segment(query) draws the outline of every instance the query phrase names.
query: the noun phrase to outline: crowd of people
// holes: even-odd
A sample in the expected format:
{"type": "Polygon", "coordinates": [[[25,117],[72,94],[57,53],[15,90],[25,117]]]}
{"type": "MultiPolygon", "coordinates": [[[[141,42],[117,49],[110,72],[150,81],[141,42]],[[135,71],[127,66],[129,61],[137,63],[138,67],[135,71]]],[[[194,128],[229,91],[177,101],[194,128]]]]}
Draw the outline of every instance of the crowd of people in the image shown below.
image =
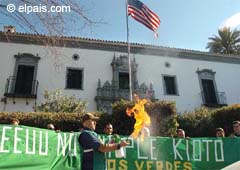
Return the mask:
{"type": "MultiPolygon", "coordinates": [[[[109,139],[103,142],[99,136],[95,131],[96,127],[96,122],[100,118],[89,112],[83,115],[82,120],[82,127],[80,131],[81,132],[79,136],[78,141],[82,149],[82,153],[81,158],[82,162],[81,163],[82,170],[106,170],[106,162],[105,153],[113,151],[120,150],[120,148],[125,147],[129,145],[128,141],[124,140],[120,140],[111,143],[109,139]]],[[[134,116],[136,122],[134,126],[134,132],[129,136],[135,139],[136,138],[140,138],[142,141],[144,136],[146,137],[150,136],[150,132],[149,127],[151,122],[150,118],[146,112],[144,106],[147,101],[144,99],[142,100],[135,94],[133,95],[135,103],[135,106],[131,108],[127,108],[126,113],[129,116],[134,116]]],[[[232,127],[233,131],[230,135],[230,137],[240,137],[240,120],[232,121],[232,127]]],[[[110,137],[118,136],[117,134],[113,134],[113,126],[111,123],[107,123],[104,128],[104,133],[110,137]]],[[[189,139],[191,138],[186,135],[184,129],[180,128],[176,130],[176,138],[189,139]]],[[[225,128],[219,127],[215,129],[215,136],[219,138],[227,137],[226,136],[224,129],[225,128]]],[[[56,130],[55,125],[49,122],[46,126],[46,129],[58,132],[61,130],[56,130]]],[[[15,126],[19,126],[20,122],[17,118],[11,118],[10,123],[15,126]]]]}
{"type": "MultiPolygon", "coordinates": [[[[11,125],[18,126],[20,124],[20,120],[14,117],[10,118],[10,121],[9,121],[11,125]]],[[[48,123],[46,126],[46,129],[51,130],[58,132],[60,132],[60,130],[56,130],[54,125],[52,123],[48,123]]]]}
{"type": "MultiPolygon", "coordinates": [[[[233,131],[230,135],[229,137],[240,137],[240,121],[237,120],[232,122],[232,127],[233,131]]],[[[220,127],[218,127],[217,129],[216,127],[216,132],[215,136],[218,137],[226,137],[224,129],[220,127]]],[[[176,137],[181,138],[190,138],[185,136],[185,131],[182,129],[177,129],[176,137]]]]}
{"type": "MultiPolygon", "coordinates": [[[[83,128],[81,129],[81,133],[79,137],[79,143],[83,150],[81,159],[82,161],[82,169],[84,170],[105,169],[106,167],[105,153],[117,150],[128,145],[130,144],[125,140],[121,140],[117,143],[105,142],[105,143],[100,139],[98,135],[95,131],[96,125],[96,121],[100,119],[97,117],[92,113],[87,113],[83,115],[82,120],[82,124],[83,128]],[[93,167],[96,166],[98,167],[93,167]]],[[[237,120],[232,122],[232,125],[233,133],[231,133],[230,137],[240,137],[240,121],[237,120]]],[[[105,125],[104,132],[105,134],[111,136],[113,135],[113,126],[110,122],[105,125]]],[[[176,137],[179,138],[190,138],[186,135],[184,130],[179,128],[176,132],[176,137]]],[[[216,137],[226,137],[225,132],[223,128],[219,127],[217,128],[216,129],[216,137]]],[[[145,136],[150,136],[150,132],[148,128],[147,127],[143,127],[140,133],[145,133],[145,136]]],[[[11,118],[11,124],[16,126],[20,124],[19,120],[15,118],[11,118]]],[[[57,132],[53,124],[51,123],[50,123],[45,127],[49,130],[53,130],[57,132]]]]}
{"type": "MultiPolygon", "coordinates": [[[[88,113],[83,116],[83,129],[81,133],[79,138],[79,142],[81,146],[83,149],[82,162],[82,166],[83,170],[103,169],[104,169],[105,165],[105,160],[104,154],[105,152],[109,152],[120,149],[122,147],[124,147],[128,145],[127,141],[123,140],[118,143],[104,143],[98,138],[98,134],[94,131],[96,127],[96,122],[99,118],[95,116],[91,113],[88,113]],[[95,159],[92,158],[96,156],[97,157],[98,163],[94,163],[95,159]],[[96,165],[99,167],[92,167],[96,165]]],[[[229,136],[234,137],[240,137],[240,121],[234,121],[232,124],[233,128],[233,133],[229,136]]],[[[107,135],[112,135],[113,133],[113,127],[111,123],[107,123],[104,129],[104,133],[107,135]]],[[[185,135],[185,131],[182,129],[177,129],[176,133],[176,137],[179,138],[190,138],[185,135]]],[[[223,128],[216,128],[216,137],[225,137],[225,133],[223,128]]],[[[147,133],[146,137],[150,135],[149,129],[143,129],[142,133],[147,133]]]]}
{"type": "MultiPolygon", "coordinates": [[[[232,122],[232,127],[233,131],[230,135],[229,137],[240,137],[240,121],[238,120],[232,122]]],[[[113,125],[109,122],[105,125],[104,132],[104,133],[108,135],[112,135],[113,131],[113,125]]],[[[217,137],[226,137],[226,135],[224,129],[220,127],[219,127],[214,131],[216,132],[215,135],[217,137]]],[[[179,138],[189,138],[188,136],[186,137],[185,132],[186,131],[180,128],[176,130],[176,137],[179,138]]],[[[17,126],[21,123],[20,122],[19,119],[15,118],[11,118],[10,120],[10,124],[17,126]]],[[[61,130],[56,130],[54,125],[52,123],[48,123],[46,126],[46,129],[50,130],[54,130],[54,131],[58,132],[61,130]]],[[[147,136],[150,136],[150,132],[149,128],[145,127],[143,127],[141,131],[141,133],[144,133],[146,137],[147,136]]],[[[93,114],[91,113],[86,113],[89,114],[93,114]]],[[[82,128],[81,131],[83,130],[82,128]]]]}

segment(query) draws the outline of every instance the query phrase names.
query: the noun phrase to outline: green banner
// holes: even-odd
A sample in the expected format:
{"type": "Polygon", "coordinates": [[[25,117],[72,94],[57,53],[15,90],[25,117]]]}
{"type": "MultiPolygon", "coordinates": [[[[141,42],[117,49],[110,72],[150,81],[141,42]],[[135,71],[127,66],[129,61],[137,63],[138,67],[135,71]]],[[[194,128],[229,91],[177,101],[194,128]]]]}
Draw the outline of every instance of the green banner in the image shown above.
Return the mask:
{"type": "Polygon", "coordinates": [[[80,169],[80,162],[79,147],[77,139],[79,134],[75,133],[58,133],[49,130],[30,127],[22,126],[0,125],[0,169],[3,170],[53,170],[75,170],[80,169]]]}
{"type": "MultiPolygon", "coordinates": [[[[115,158],[115,152],[106,153],[107,159],[107,164],[108,170],[219,170],[240,160],[240,138],[195,138],[185,139],[154,137],[144,138],[144,141],[129,139],[131,144],[124,149],[125,158],[115,158]]],[[[78,141],[79,133],[58,133],[44,129],[22,126],[0,125],[0,170],[31,170],[35,169],[42,170],[81,170],[80,159],[80,151],[78,141]]],[[[107,136],[102,136],[103,140],[107,140],[107,136]]]]}
{"type": "MultiPolygon", "coordinates": [[[[114,154],[108,154],[108,170],[219,170],[231,164],[240,160],[240,138],[195,138],[189,139],[169,138],[156,137],[152,138],[147,138],[142,142],[138,140],[130,143],[132,144],[126,148],[126,159],[114,159],[114,154]]],[[[240,164],[239,167],[240,170],[240,164]]]]}

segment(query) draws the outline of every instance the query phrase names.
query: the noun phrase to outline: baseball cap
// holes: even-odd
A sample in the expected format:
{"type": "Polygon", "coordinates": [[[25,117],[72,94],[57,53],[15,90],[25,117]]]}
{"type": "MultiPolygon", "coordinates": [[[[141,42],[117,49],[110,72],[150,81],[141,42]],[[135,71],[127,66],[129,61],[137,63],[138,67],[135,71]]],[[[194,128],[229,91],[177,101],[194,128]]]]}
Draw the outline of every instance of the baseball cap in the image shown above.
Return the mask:
{"type": "Polygon", "coordinates": [[[89,113],[84,114],[82,118],[82,122],[84,122],[88,120],[99,120],[99,117],[94,116],[94,114],[93,114],[89,112],[89,113]]]}

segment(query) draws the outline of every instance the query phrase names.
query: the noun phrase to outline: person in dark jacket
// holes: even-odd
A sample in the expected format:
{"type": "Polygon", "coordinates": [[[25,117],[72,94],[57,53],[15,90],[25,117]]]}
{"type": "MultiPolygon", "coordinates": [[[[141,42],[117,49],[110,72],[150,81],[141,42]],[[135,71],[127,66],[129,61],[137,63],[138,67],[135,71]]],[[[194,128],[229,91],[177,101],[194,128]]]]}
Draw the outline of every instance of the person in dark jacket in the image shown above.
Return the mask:
{"type": "Polygon", "coordinates": [[[96,132],[94,131],[96,127],[96,121],[100,118],[93,115],[95,114],[91,113],[86,113],[82,118],[82,122],[83,128],[81,133],[79,137],[79,141],[80,145],[82,148],[82,161],[81,166],[82,164],[82,170],[106,170],[106,163],[105,152],[108,152],[120,149],[120,148],[128,145],[128,143],[123,140],[119,142],[121,143],[108,144],[104,144],[101,140],[96,132]]]}

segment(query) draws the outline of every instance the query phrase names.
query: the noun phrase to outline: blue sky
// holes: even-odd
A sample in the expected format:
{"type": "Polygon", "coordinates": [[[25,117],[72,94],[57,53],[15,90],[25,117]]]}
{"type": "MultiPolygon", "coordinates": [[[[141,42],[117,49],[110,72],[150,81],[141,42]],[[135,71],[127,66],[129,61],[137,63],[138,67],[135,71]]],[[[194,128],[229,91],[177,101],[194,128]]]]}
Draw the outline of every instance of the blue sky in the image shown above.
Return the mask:
{"type": "MultiPolygon", "coordinates": [[[[228,18],[228,26],[239,28],[240,20],[240,0],[140,0],[145,4],[161,18],[161,24],[158,30],[159,35],[158,39],[154,37],[154,33],[143,25],[129,17],[130,42],[141,43],[161,46],[179,48],[203,51],[207,51],[206,47],[209,37],[213,36],[228,18]]],[[[69,35],[92,38],[115,41],[127,41],[126,24],[126,17],[125,0],[81,0],[80,2],[85,5],[85,9],[88,9],[89,17],[102,21],[106,24],[99,24],[89,29],[85,29],[81,31],[75,31],[69,32],[69,35]]],[[[0,24],[1,22],[1,16],[0,18],[0,24]]]]}
{"type": "MultiPolygon", "coordinates": [[[[129,17],[130,42],[134,42],[171,47],[188,49],[204,51],[209,37],[213,36],[213,34],[217,34],[217,31],[227,19],[236,14],[240,13],[240,0],[140,0],[145,4],[161,18],[161,24],[158,30],[159,37],[155,39],[153,32],[141,24],[129,17]]],[[[125,0],[98,0],[94,2],[93,10],[107,22],[109,23],[95,29],[96,32],[92,33],[89,37],[95,37],[101,39],[121,41],[126,41],[126,25],[125,4],[125,0]]],[[[238,24],[240,24],[240,16],[237,16],[234,21],[238,20],[238,24]]]]}

